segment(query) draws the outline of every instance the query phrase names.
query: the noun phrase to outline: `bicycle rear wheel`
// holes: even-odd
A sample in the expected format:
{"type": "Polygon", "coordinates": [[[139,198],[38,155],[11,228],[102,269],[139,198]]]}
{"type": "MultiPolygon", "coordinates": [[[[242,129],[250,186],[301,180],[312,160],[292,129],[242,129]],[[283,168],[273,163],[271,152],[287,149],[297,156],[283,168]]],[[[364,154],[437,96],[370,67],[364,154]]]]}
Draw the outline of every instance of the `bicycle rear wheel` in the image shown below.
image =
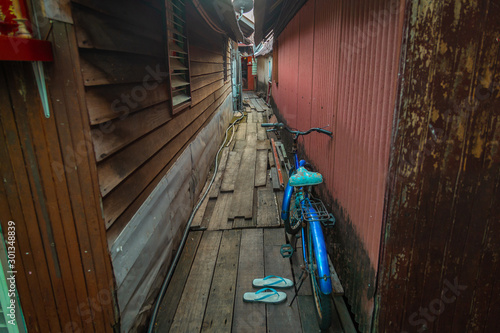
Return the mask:
{"type": "Polygon", "coordinates": [[[325,294],[320,290],[319,275],[315,256],[312,241],[310,234],[310,228],[308,228],[308,261],[310,277],[310,281],[312,289],[314,302],[319,326],[321,330],[327,330],[331,326],[332,314],[332,301],[330,295],[325,294]]]}

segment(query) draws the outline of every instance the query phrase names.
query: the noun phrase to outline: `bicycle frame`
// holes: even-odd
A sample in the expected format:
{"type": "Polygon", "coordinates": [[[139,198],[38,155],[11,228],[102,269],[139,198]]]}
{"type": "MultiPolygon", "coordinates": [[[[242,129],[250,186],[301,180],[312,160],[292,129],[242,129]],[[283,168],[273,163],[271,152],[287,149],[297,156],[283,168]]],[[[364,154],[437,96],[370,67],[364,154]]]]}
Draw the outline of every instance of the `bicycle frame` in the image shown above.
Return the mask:
{"type": "MultiPolygon", "coordinates": [[[[329,265],[325,242],[321,222],[318,221],[308,222],[309,231],[311,234],[311,239],[316,259],[316,264],[318,269],[320,289],[324,294],[332,294],[332,289],[329,265]]],[[[289,209],[294,188],[287,183],[282,204],[281,217],[284,221],[289,217],[289,209]]],[[[298,159],[297,149],[296,145],[297,137],[294,137],[293,153],[295,165],[295,170],[306,165],[306,161],[298,159]]],[[[302,227],[301,234],[302,232],[303,256],[305,265],[308,266],[307,257],[306,235],[302,227]]],[[[312,216],[316,215],[314,209],[301,203],[303,209],[307,209],[312,216]]],[[[303,202],[309,199],[308,193],[304,192],[304,198],[303,202]]]]}

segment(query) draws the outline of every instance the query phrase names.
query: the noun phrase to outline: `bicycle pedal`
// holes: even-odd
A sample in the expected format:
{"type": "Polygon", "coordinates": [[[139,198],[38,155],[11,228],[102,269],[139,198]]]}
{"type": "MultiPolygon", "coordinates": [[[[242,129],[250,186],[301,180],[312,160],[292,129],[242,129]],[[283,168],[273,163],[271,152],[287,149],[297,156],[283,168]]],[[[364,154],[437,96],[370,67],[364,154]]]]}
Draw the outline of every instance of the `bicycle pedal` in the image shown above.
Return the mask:
{"type": "Polygon", "coordinates": [[[289,244],[285,244],[281,246],[280,250],[280,254],[281,254],[283,258],[290,258],[293,254],[294,250],[292,246],[289,244]]]}
{"type": "Polygon", "coordinates": [[[333,214],[329,214],[329,219],[320,221],[325,228],[331,228],[335,225],[336,221],[335,216],[334,218],[333,214]]]}

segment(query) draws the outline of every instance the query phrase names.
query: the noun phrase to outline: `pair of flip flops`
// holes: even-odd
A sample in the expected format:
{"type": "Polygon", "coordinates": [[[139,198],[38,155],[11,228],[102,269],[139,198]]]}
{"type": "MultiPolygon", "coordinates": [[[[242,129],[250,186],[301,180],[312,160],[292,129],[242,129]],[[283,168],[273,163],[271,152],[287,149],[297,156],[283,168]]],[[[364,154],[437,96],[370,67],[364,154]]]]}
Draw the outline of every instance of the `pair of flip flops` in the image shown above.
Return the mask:
{"type": "Polygon", "coordinates": [[[248,292],[243,295],[243,302],[258,302],[270,304],[276,304],[280,303],[285,302],[287,297],[286,293],[277,291],[272,288],[290,288],[293,286],[293,282],[291,280],[277,276],[271,275],[261,279],[254,279],[252,285],[257,288],[263,288],[255,292],[248,292]]]}

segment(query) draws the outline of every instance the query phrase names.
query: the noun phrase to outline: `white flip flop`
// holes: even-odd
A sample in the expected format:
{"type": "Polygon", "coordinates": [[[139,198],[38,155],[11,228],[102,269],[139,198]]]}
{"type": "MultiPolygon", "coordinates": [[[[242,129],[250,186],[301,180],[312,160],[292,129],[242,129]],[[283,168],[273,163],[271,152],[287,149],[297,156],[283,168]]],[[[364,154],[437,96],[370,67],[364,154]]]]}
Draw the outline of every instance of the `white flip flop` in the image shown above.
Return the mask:
{"type": "Polygon", "coordinates": [[[257,302],[269,304],[276,304],[280,303],[285,302],[287,297],[286,293],[277,291],[271,288],[263,288],[256,292],[248,292],[243,295],[243,302],[257,302]]]}
{"type": "Polygon", "coordinates": [[[261,279],[254,279],[252,285],[257,288],[269,287],[278,288],[290,288],[293,286],[293,282],[291,280],[281,277],[273,275],[270,275],[266,277],[261,279]]]}

